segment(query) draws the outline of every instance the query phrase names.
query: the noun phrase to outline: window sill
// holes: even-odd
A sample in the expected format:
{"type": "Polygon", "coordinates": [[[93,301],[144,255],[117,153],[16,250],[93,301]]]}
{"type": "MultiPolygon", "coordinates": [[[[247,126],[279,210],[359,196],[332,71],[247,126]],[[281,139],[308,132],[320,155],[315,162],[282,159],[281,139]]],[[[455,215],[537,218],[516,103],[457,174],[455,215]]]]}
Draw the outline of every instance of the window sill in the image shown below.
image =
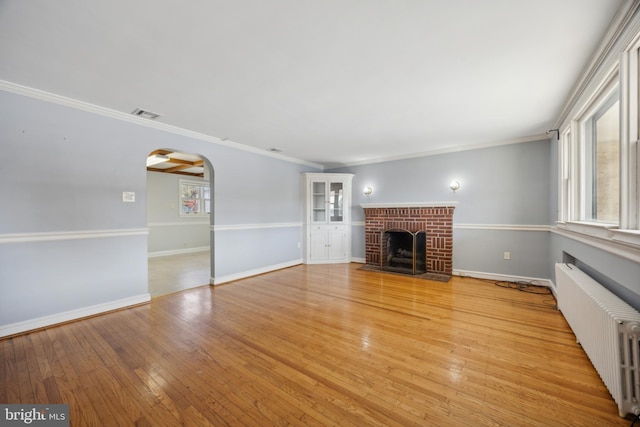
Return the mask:
{"type": "Polygon", "coordinates": [[[620,243],[629,245],[640,248],[640,230],[623,230],[617,229],[612,231],[612,240],[620,243]]]}
{"type": "Polygon", "coordinates": [[[610,239],[612,231],[617,229],[617,225],[610,225],[598,223],[578,221],[569,221],[565,222],[557,222],[557,227],[567,230],[599,238],[610,239]]]}
{"type": "Polygon", "coordinates": [[[583,222],[572,221],[570,222],[557,222],[556,226],[559,229],[593,238],[596,244],[602,241],[622,245],[636,249],[640,249],[640,230],[619,229],[617,225],[611,225],[583,222]]]}

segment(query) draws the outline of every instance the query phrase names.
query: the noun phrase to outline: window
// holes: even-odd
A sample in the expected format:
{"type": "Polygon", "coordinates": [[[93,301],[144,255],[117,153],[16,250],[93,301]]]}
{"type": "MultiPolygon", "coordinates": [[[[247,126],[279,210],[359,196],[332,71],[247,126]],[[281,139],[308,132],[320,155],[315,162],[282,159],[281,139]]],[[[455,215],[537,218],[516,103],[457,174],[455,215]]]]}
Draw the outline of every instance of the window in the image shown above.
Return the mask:
{"type": "Polygon", "coordinates": [[[561,134],[560,147],[560,163],[562,180],[560,205],[561,209],[560,221],[579,221],[614,226],[619,224],[620,204],[620,119],[618,80],[618,73],[616,69],[606,80],[577,116],[561,134]]]}
{"type": "Polygon", "coordinates": [[[619,97],[617,89],[594,114],[586,119],[584,125],[584,144],[585,158],[584,173],[585,177],[584,188],[584,220],[618,225],[619,221],[620,177],[620,130],[619,97]]]}
{"type": "Polygon", "coordinates": [[[576,105],[573,114],[561,130],[558,150],[559,160],[559,227],[569,230],[638,247],[640,243],[640,192],[638,168],[640,164],[640,117],[639,113],[640,95],[640,33],[621,54],[598,85],[595,81],[584,93],[582,105],[576,105]]]}
{"type": "Polygon", "coordinates": [[[208,183],[201,181],[180,180],[180,216],[190,216],[209,215],[211,210],[210,187],[208,183]]]}
{"type": "Polygon", "coordinates": [[[640,32],[622,56],[622,63],[624,75],[623,84],[625,89],[621,95],[621,106],[623,130],[623,138],[621,158],[621,209],[621,225],[626,229],[640,229],[640,189],[638,168],[640,167],[640,151],[639,147],[640,141],[640,32]]]}

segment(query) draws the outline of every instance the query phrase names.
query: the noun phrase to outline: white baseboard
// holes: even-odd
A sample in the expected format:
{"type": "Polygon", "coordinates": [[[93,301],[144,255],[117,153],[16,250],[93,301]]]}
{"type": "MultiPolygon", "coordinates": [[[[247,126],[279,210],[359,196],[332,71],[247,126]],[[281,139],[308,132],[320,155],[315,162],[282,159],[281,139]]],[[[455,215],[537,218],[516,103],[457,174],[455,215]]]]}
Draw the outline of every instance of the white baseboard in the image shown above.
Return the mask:
{"type": "Polygon", "coordinates": [[[351,260],[351,262],[356,263],[366,264],[366,258],[356,258],[352,257],[351,260]]]}
{"type": "Polygon", "coordinates": [[[163,251],[151,252],[148,253],[148,258],[168,256],[186,254],[193,253],[211,251],[209,246],[204,247],[200,247],[180,249],[163,251]]]}
{"type": "Polygon", "coordinates": [[[242,272],[215,278],[210,278],[210,285],[218,285],[229,282],[241,279],[266,273],[273,271],[290,267],[301,264],[303,263],[302,259],[298,259],[287,262],[263,267],[242,272]]]}
{"type": "Polygon", "coordinates": [[[150,293],[139,295],[118,300],[54,314],[11,324],[0,326],[0,337],[4,337],[12,335],[42,328],[103,313],[143,303],[150,301],[150,293]]]}

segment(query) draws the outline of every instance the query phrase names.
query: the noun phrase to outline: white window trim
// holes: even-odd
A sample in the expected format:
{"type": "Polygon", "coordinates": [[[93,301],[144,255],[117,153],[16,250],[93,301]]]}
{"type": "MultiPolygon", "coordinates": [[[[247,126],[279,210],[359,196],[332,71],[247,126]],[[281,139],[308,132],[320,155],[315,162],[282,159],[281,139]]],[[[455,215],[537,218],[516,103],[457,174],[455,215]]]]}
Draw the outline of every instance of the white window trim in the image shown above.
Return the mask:
{"type": "Polygon", "coordinates": [[[640,48],[640,32],[622,53],[620,58],[621,88],[620,107],[621,117],[621,162],[620,166],[621,180],[620,186],[621,196],[620,229],[640,230],[640,187],[638,183],[638,167],[640,163],[640,150],[638,149],[640,134],[638,119],[640,111],[639,105],[640,89],[640,66],[639,62],[640,48]]]}
{"type": "Polygon", "coordinates": [[[572,172],[577,166],[575,156],[574,140],[573,136],[576,132],[572,129],[576,125],[572,122],[561,134],[558,144],[558,166],[559,170],[558,191],[558,222],[563,223],[571,220],[575,216],[573,207],[577,205],[575,185],[572,172]]]}
{"type": "MultiPolygon", "coordinates": [[[[587,154],[584,148],[584,140],[586,136],[588,123],[593,116],[610,98],[619,86],[619,73],[617,64],[609,72],[601,84],[594,89],[593,95],[585,101],[581,110],[576,114],[576,118],[570,122],[568,126],[563,129],[559,143],[559,175],[561,183],[559,189],[559,221],[584,222],[591,222],[586,220],[586,188],[583,184],[586,180],[586,172],[587,154]]],[[[602,224],[593,222],[596,225],[609,228],[612,224],[602,224]]]]}
{"type": "Polygon", "coordinates": [[[630,260],[640,263],[640,232],[634,231],[611,230],[611,234],[603,237],[598,237],[587,232],[582,232],[572,227],[576,224],[570,223],[560,223],[551,232],[598,248],[605,251],[630,260]]]}
{"type": "MultiPolygon", "coordinates": [[[[593,168],[596,160],[592,151],[595,144],[593,132],[593,127],[598,118],[614,99],[619,105],[619,74],[617,69],[609,75],[606,81],[599,89],[596,96],[588,106],[583,115],[579,117],[577,121],[578,125],[578,144],[574,147],[577,149],[579,166],[578,174],[579,196],[577,214],[579,220],[586,222],[592,222],[609,226],[613,225],[617,227],[620,223],[620,208],[618,212],[617,222],[593,221],[591,212],[594,201],[594,195],[587,187],[594,183],[593,168]]],[[[620,127],[618,124],[618,144],[620,147],[620,127]]]]}
{"type": "Polygon", "coordinates": [[[583,107],[563,129],[561,133],[558,150],[558,214],[557,229],[575,234],[591,244],[604,249],[615,246],[640,249],[640,191],[638,166],[640,166],[640,133],[638,115],[640,111],[640,32],[620,55],[620,61],[607,74],[603,82],[592,91],[592,95],[583,103],[583,107]],[[619,86],[621,127],[620,136],[620,217],[618,226],[581,220],[584,216],[584,191],[579,181],[584,179],[583,172],[577,172],[584,164],[584,154],[580,148],[580,143],[585,131],[585,122],[608,98],[619,86]]]}
{"type": "MultiPolygon", "coordinates": [[[[210,217],[210,213],[203,212],[195,214],[185,213],[182,206],[182,188],[183,184],[187,184],[201,186],[208,186],[211,196],[211,191],[210,184],[205,181],[192,180],[184,179],[179,179],[178,198],[178,203],[179,213],[180,217],[189,218],[197,218],[210,217]]],[[[211,197],[210,199],[209,199],[211,204],[211,197]]],[[[204,201],[204,199],[201,200],[204,201]]]]}

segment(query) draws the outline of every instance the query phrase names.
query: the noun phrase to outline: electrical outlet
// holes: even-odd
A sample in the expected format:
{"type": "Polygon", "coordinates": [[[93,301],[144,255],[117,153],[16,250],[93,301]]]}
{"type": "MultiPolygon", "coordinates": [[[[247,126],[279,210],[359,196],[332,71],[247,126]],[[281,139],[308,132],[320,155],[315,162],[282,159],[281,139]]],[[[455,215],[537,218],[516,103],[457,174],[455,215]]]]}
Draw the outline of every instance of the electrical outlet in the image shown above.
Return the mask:
{"type": "Polygon", "coordinates": [[[509,260],[511,259],[511,255],[510,252],[504,252],[504,260],[509,260]]]}

